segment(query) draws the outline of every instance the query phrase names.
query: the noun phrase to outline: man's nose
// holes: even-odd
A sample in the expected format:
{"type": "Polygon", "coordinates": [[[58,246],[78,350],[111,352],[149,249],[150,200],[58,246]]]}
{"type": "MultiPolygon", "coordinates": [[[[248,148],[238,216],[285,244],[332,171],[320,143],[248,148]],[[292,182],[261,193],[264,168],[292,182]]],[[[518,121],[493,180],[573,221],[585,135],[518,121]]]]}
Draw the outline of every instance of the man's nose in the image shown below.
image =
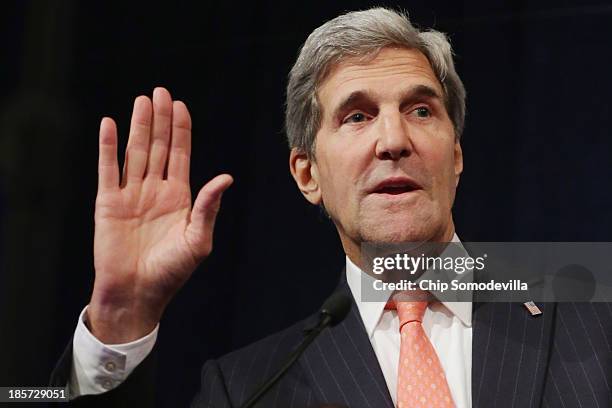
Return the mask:
{"type": "Polygon", "coordinates": [[[402,113],[398,111],[384,114],[379,122],[378,137],[376,148],[376,156],[381,160],[398,160],[403,157],[408,157],[411,153],[413,149],[409,133],[408,125],[404,121],[402,113]]]}

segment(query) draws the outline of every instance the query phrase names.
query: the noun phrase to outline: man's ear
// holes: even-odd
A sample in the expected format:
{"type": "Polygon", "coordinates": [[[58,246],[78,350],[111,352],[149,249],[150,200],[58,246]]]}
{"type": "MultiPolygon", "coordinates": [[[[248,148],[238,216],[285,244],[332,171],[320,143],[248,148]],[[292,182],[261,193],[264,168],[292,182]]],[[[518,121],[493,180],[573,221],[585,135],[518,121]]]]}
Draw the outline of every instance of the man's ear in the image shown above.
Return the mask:
{"type": "Polygon", "coordinates": [[[456,182],[456,186],[458,186],[459,182],[460,176],[463,170],[463,155],[461,146],[459,140],[455,140],[454,151],[454,169],[456,182]]]}
{"type": "Polygon", "coordinates": [[[298,187],[306,199],[311,203],[318,206],[321,203],[322,199],[319,181],[318,169],[316,163],[312,160],[308,158],[307,154],[295,148],[293,148],[290,153],[289,164],[291,173],[298,187]]]}

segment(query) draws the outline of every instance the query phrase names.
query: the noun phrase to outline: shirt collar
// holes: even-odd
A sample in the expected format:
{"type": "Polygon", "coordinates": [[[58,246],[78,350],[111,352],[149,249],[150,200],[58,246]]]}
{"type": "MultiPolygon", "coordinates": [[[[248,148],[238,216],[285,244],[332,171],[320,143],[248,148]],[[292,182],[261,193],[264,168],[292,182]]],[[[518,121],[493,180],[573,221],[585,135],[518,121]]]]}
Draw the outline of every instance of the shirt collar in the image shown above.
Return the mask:
{"type": "MultiPolygon", "coordinates": [[[[371,338],[378,323],[383,313],[386,302],[392,294],[392,291],[385,292],[385,301],[368,302],[361,300],[361,295],[362,271],[346,256],[346,274],[347,282],[355,301],[369,337],[371,338]]],[[[466,326],[471,326],[472,320],[472,302],[461,302],[441,301],[440,303],[444,306],[466,326]]],[[[461,245],[461,242],[456,234],[454,234],[452,241],[461,245]]],[[[364,279],[369,280],[375,280],[370,275],[364,274],[364,279]]]]}

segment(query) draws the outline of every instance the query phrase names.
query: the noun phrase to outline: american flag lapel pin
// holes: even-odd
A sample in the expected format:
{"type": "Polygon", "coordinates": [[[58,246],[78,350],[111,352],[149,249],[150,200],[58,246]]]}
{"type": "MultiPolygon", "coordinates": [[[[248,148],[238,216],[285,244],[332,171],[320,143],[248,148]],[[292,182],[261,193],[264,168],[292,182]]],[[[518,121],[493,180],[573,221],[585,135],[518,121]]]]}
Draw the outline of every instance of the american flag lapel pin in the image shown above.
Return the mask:
{"type": "Polygon", "coordinates": [[[533,301],[527,301],[529,302],[525,302],[524,305],[528,310],[531,314],[533,316],[541,315],[543,313],[533,301]]]}

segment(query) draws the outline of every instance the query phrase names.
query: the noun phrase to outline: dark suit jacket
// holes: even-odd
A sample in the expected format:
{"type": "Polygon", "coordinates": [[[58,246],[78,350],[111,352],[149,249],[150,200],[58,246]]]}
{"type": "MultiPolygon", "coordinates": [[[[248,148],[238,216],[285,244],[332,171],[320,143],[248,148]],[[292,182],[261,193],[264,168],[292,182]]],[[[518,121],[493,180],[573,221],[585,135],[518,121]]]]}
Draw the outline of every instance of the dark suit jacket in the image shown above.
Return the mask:
{"type": "MultiPolygon", "coordinates": [[[[612,305],[604,303],[551,303],[538,305],[543,312],[541,316],[532,317],[521,303],[474,303],[473,314],[472,398],[474,408],[507,407],[612,407],[612,305]]],[[[280,381],[260,402],[259,407],[307,407],[334,406],[361,407],[393,407],[389,392],[357,308],[355,303],[343,323],[324,331],[280,381]]],[[[270,375],[302,339],[304,328],[313,326],[318,316],[314,315],[304,321],[242,349],[206,363],[201,371],[201,388],[192,403],[192,407],[239,407],[261,383],[270,375]]],[[[76,406],[136,406],[153,405],[153,374],[154,356],[149,356],[122,385],[106,394],[75,399],[76,406]]],[[[63,386],[68,382],[72,350],[69,346],[52,375],[52,385],[63,386]]],[[[350,292],[344,281],[337,290],[350,292]]]]}

